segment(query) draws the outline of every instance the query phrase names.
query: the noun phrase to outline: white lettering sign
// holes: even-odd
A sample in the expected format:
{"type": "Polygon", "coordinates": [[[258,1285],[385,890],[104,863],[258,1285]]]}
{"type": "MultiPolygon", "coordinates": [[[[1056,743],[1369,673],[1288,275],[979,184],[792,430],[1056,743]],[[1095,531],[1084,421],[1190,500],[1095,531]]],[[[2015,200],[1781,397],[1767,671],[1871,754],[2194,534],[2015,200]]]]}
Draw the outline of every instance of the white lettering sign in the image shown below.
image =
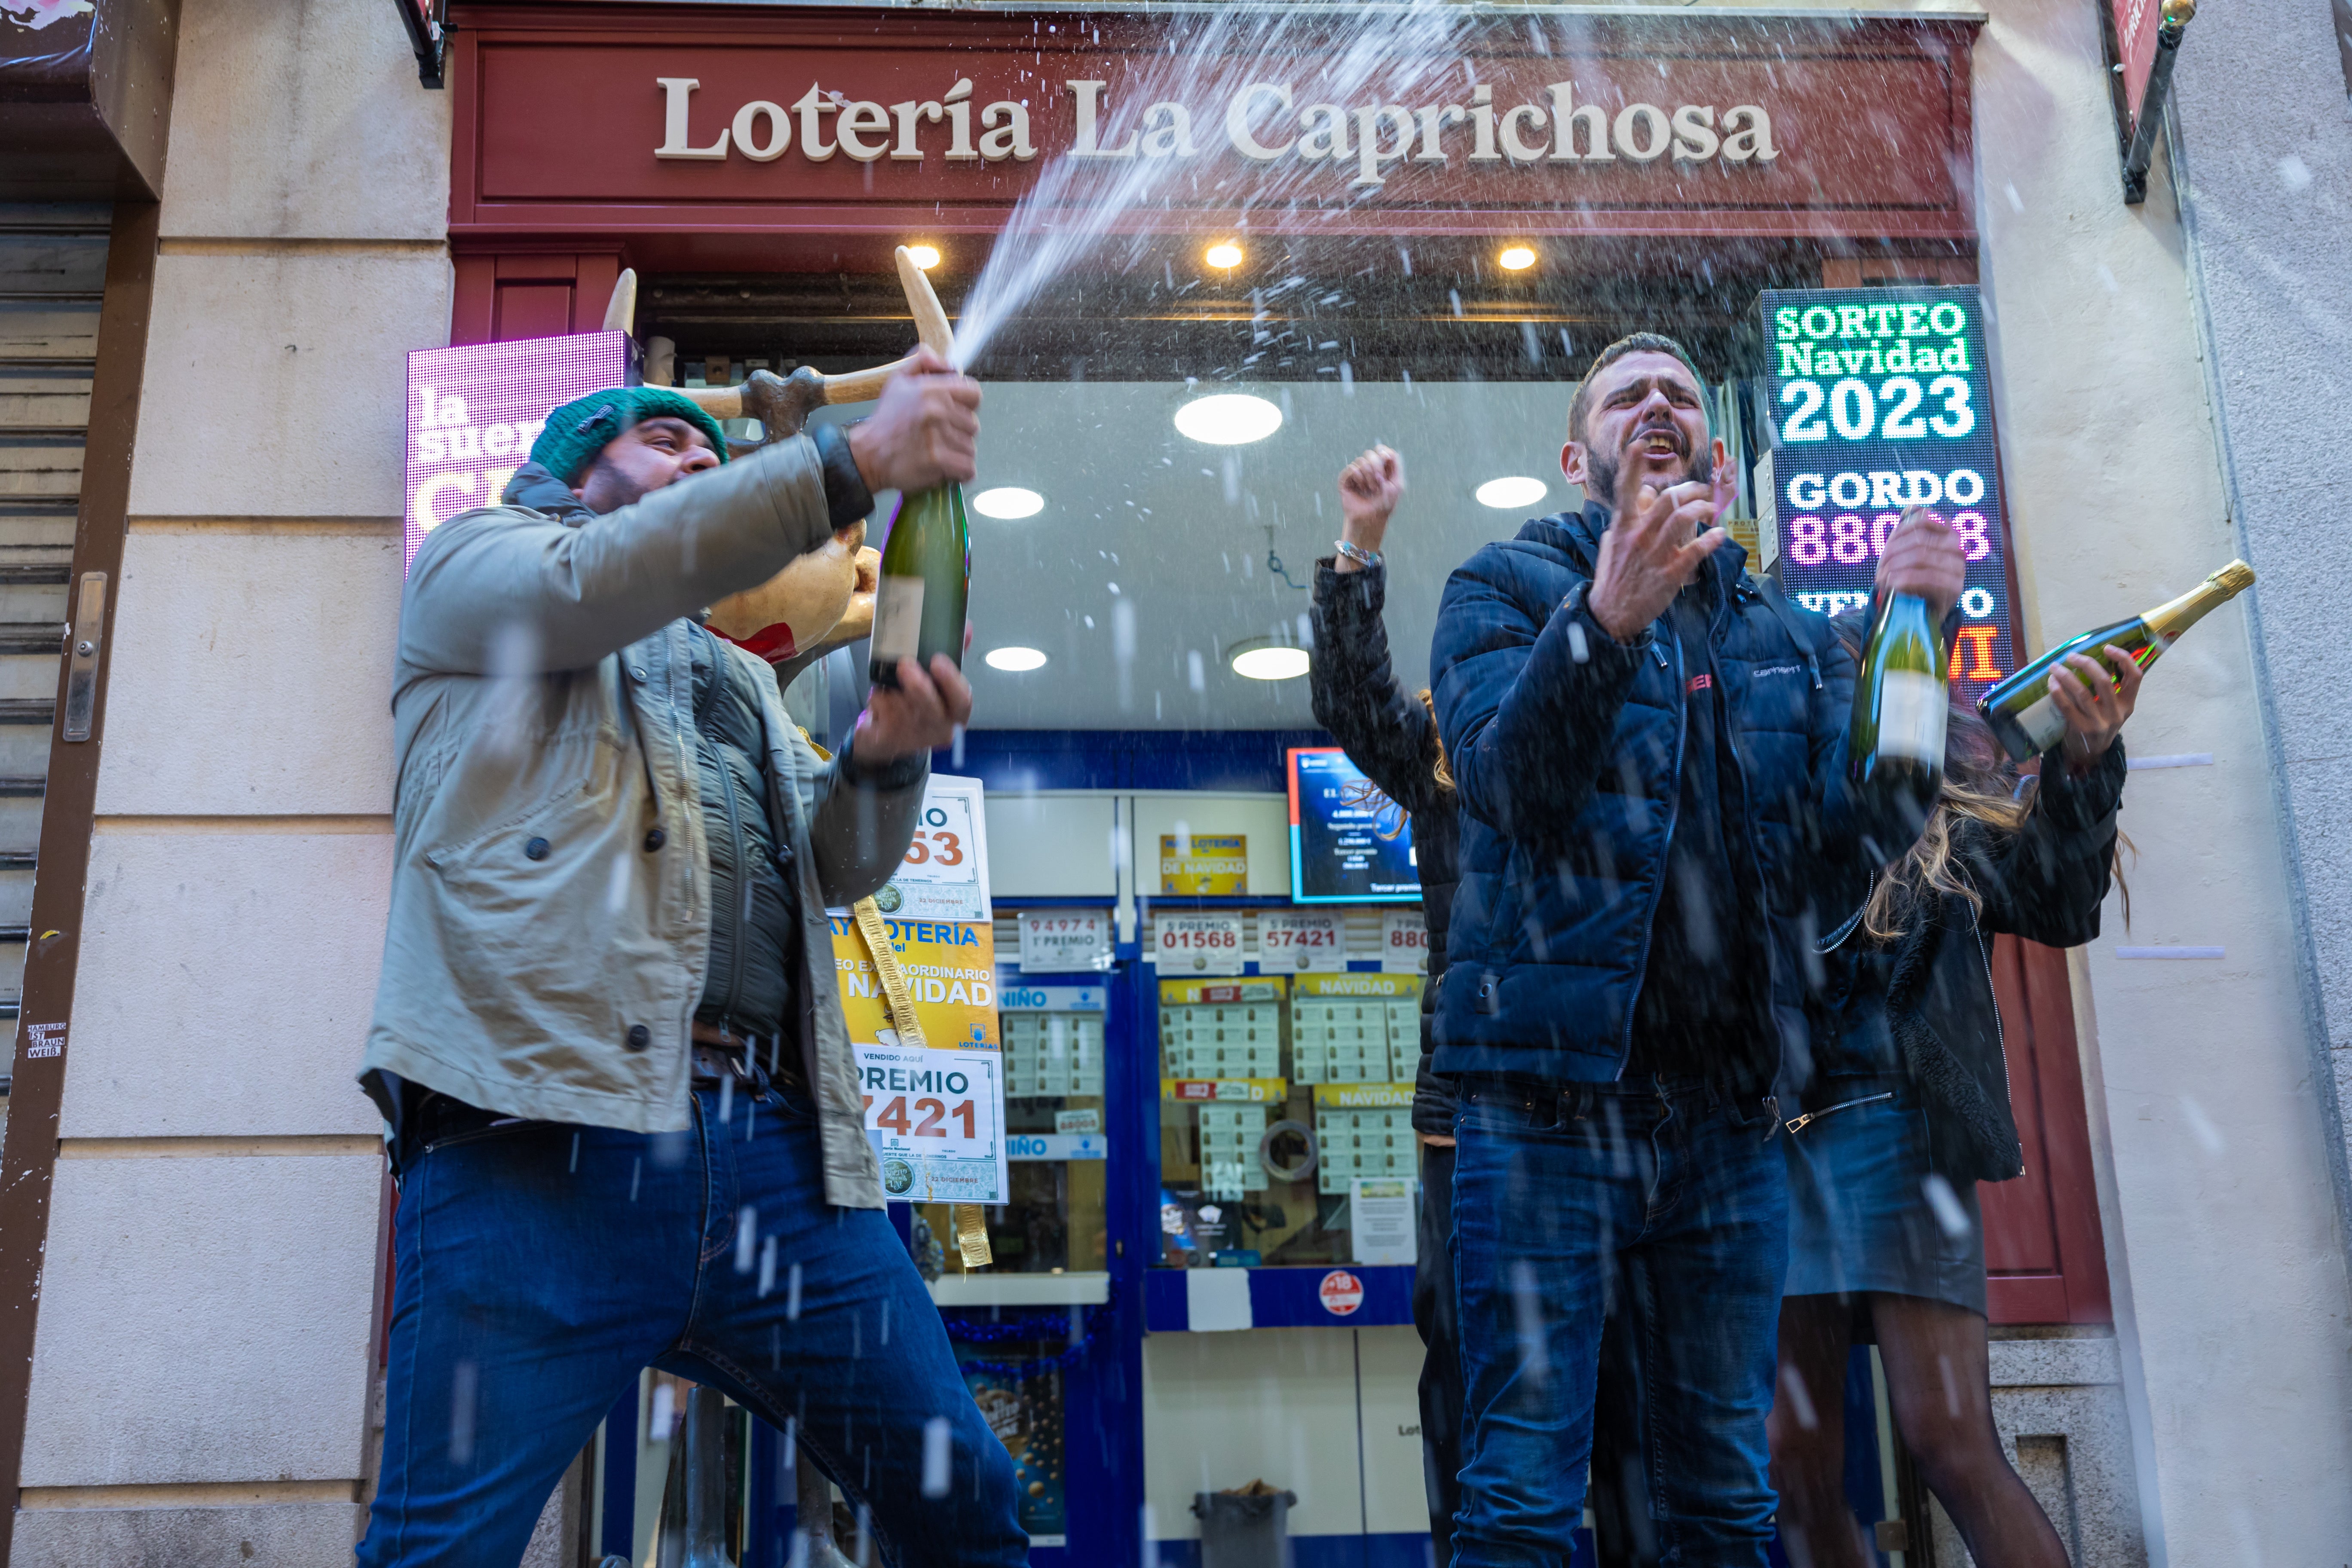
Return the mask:
{"type": "MultiPolygon", "coordinates": [[[[1300,102],[1287,83],[1249,81],[1207,112],[1173,100],[1150,103],[1135,115],[1112,104],[1105,79],[1067,79],[1061,84],[1073,110],[1071,158],[1078,160],[1190,159],[1223,149],[1202,142],[1196,126],[1221,126],[1226,148],[1251,163],[1327,163],[1354,188],[1378,188],[1398,163],[1496,164],[1523,169],[1564,164],[1769,165],[1780,156],[1771,117],[1764,106],[1629,102],[1611,116],[1599,103],[1579,103],[1577,83],[1549,83],[1542,101],[1497,105],[1492,84],[1475,87],[1465,101],[1422,104],[1300,102]]],[[[655,78],[664,96],[663,136],[652,155],[667,161],[774,161],[793,148],[813,163],[844,153],[853,160],[992,163],[1036,157],[1027,103],[1004,99],[981,108],[975,140],[970,79],[961,79],[936,100],[908,100],[887,106],[813,82],[788,110],[769,100],[751,100],[732,109],[695,110],[698,78],[655,78]]]]}

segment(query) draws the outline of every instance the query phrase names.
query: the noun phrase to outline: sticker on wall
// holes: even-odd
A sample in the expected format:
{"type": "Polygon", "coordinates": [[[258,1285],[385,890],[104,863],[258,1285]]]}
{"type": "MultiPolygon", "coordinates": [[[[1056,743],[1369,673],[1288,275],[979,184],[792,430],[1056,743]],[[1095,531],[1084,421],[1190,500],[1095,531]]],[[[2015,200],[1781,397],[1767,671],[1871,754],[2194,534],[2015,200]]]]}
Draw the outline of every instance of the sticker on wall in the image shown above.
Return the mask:
{"type": "Polygon", "coordinates": [[[1245,894],[1247,890],[1247,845],[1246,835],[1199,835],[1187,832],[1160,835],[1160,893],[1172,896],[1208,896],[1245,894]]]}
{"type": "Polygon", "coordinates": [[[1363,1303],[1364,1289],[1361,1280],[1355,1275],[1344,1269],[1335,1269],[1325,1275],[1318,1286],[1318,1294],[1324,1310],[1335,1317],[1346,1317],[1357,1311],[1363,1303]]]}

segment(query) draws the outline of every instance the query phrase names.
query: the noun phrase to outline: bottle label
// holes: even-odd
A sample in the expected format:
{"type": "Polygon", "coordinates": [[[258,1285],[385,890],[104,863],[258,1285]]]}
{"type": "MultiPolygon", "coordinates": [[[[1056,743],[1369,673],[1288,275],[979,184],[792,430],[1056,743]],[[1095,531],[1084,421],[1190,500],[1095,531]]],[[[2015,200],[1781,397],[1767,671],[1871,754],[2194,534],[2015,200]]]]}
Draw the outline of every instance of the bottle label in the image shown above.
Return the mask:
{"type": "Polygon", "coordinates": [[[893,668],[902,659],[919,657],[925,582],[920,576],[884,575],[879,581],[870,643],[870,660],[893,668]]]}
{"type": "Polygon", "coordinates": [[[1948,703],[1946,685],[1932,676],[1912,671],[1886,670],[1882,677],[1879,694],[1877,751],[1880,757],[1906,757],[1940,769],[1944,761],[1948,703]]]}
{"type": "Polygon", "coordinates": [[[2051,695],[2046,694],[2014,715],[2014,721],[2026,736],[2034,753],[2046,752],[2059,742],[2065,731],[2066,721],[2051,695]]]}

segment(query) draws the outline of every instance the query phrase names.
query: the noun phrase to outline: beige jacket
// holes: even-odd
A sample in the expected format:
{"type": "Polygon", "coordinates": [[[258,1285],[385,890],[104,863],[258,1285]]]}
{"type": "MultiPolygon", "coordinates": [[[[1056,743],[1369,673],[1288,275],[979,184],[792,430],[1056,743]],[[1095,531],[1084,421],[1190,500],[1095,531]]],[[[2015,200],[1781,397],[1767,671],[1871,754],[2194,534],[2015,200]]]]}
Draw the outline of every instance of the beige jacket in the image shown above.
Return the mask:
{"type": "MultiPolygon", "coordinates": [[[[396,857],[384,961],[361,1080],[382,1069],[488,1110],[647,1132],[690,1126],[688,1031],[708,967],[709,882],[693,739],[688,616],[729,594],[763,581],[831,536],[817,454],[804,437],[774,446],[597,517],[535,469],[509,492],[549,510],[511,504],[466,512],[436,528],[415,557],[403,599],[395,681],[396,857]]],[[[818,1104],[829,1201],[839,1206],[881,1207],[882,1198],[837,990],[827,909],[878,889],[907,853],[929,760],[891,769],[890,789],[862,782],[853,756],[823,762],[790,721],[761,663],[774,838],[791,845],[803,924],[805,1068],[818,1104]]]]}

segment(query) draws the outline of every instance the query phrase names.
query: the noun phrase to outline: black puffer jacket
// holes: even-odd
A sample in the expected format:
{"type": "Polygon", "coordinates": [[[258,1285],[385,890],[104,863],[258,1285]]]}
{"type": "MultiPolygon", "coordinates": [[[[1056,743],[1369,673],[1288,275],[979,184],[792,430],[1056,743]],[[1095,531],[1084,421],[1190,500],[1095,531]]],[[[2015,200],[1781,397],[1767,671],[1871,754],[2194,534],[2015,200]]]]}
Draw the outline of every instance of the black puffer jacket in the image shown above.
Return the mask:
{"type": "Polygon", "coordinates": [[[1309,676],[1314,715],[1370,781],[1407,811],[1420,875],[1432,972],[1422,998],[1420,1061],[1412,1118],[1417,1131],[1451,1137],[1454,1131],[1454,1097],[1452,1081],[1431,1071],[1433,1017],[1458,872],[1458,812],[1454,790],[1438,786],[1434,774],[1440,751],[1434,722],[1419,699],[1400,687],[1391,669],[1382,616],[1385,597],[1385,565],[1342,575],[1328,557],[1318,563],[1311,611],[1315,657],[1309,676]]]}
{"type": "Polygon", "coordinates": [[[1914,905],[1902,935],[1890,946],[1873,942],[1862,930],[1860,912],[1824,940],[1827,973],[1810,1075],[1799,1099],[1810,1115],[1835,1114],[1890,1079],[1907,1079],[1928,1121],[1930,1166],[1951,1181],[2007,1181],[2024,1171],[1990,962],[1993,935],[2004,932],[2060,948],[2095,941],[2110,876],[2126,758],[2120,739],[2086,773],[2073,777],[2058,752],[2045,757],[2032,809],[2020,831],[2007,835],[1965,818],[1954,826],[1954,853],[1983,906],[1929,893],[1914,905]]]}

